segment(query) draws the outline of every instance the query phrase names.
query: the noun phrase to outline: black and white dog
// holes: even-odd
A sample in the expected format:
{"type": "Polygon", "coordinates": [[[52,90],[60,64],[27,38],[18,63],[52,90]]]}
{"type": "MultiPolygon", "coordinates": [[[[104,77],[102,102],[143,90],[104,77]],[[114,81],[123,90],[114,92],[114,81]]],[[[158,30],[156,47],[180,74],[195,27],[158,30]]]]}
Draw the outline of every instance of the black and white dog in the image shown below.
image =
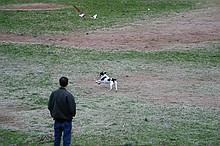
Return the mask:
{"type": "Polygon", "coordinates": [[[116,93],[117,91],[117,83],[116,79],[108,77],[106,73],[107,72],[101,72],[100,75],[100,79],[95,82],[99,84],[103,83],[111,85],[110,86],[109,91],[111,91],[114,84],[116,93]]]}

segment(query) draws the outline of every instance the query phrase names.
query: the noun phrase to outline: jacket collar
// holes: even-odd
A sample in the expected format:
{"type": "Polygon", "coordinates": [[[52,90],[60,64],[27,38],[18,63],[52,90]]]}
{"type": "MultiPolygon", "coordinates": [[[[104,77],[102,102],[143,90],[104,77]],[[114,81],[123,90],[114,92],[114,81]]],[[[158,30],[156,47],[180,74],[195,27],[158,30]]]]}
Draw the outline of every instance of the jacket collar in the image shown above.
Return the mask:
{"type": "Polygon", "coordinates": [[[67,88],[63,87],[58,88],[60,89],[67,90],[65,89],[67,88]]]}

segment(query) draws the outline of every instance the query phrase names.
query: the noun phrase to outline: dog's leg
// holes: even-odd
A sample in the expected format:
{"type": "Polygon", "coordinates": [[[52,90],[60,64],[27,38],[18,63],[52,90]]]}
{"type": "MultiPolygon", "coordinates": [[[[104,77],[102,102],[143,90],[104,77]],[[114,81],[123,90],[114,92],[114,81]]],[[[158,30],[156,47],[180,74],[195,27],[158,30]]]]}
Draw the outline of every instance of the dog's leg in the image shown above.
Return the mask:
{"type": "Polygon", "coordinates": [[[112,89],[113,83],[114,85],[113,81],[110,81],[109,85],[110,83],[110,87],[109,91],[113,90],[112,89]]]}
{"type": "Polygon", "coordinates": [[[101,80],[96,80],[96,83],[101,84],[101,80]]]}
{"type": "Polygon", "coordinates": [[[114,82],[115,86],[115,90],[117,93],[117,81],[114,82]]]}

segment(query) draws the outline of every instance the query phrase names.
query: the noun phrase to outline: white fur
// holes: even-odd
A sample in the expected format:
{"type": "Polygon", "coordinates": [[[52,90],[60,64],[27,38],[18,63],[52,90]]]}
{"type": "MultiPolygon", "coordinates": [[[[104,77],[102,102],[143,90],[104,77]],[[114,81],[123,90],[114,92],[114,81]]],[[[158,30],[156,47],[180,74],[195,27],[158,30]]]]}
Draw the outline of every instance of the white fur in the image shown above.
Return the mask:
{"type": "Polygon", "coordinates": [[[101,84],[102,83],[109,84],[109,86],[110,86],[108,91],[111,91],[114,84],[116,93],[117,91],[117,83],[116,79],[111,78],[106,75],[106,72],[101,72],[100,75],[100,79],[96,81],[96,83],[101,84]]]}

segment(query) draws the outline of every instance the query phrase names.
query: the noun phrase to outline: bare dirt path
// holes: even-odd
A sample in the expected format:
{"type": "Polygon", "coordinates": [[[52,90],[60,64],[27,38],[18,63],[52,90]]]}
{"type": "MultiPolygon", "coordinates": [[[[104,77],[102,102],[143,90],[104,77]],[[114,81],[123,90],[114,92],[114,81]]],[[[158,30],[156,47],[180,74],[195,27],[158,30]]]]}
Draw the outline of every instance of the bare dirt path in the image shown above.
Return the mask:
{"type": "Polygon", "coordinates": [[[210,8],[206,9],[198,10],[188,13],[187,12],[176,14],[175,16],[167,18],[147,18],[144,20],[133,22],[124,27],[120,28],[112,29],[105,29],[84,33],[55,34],[51,35],[47,34],[34,37],[30,36],[2,33],[0,35],[0,41],[13,42],[32,43],[49,44],[82,48],[106,49],[121,50],[143,50],[141,51],[164,49],[171,46],[178,45],[188,45],[188,44],[205,42],[214,41],[220,41],[220,11],[217,7],[215,8],[210,8]]]}

